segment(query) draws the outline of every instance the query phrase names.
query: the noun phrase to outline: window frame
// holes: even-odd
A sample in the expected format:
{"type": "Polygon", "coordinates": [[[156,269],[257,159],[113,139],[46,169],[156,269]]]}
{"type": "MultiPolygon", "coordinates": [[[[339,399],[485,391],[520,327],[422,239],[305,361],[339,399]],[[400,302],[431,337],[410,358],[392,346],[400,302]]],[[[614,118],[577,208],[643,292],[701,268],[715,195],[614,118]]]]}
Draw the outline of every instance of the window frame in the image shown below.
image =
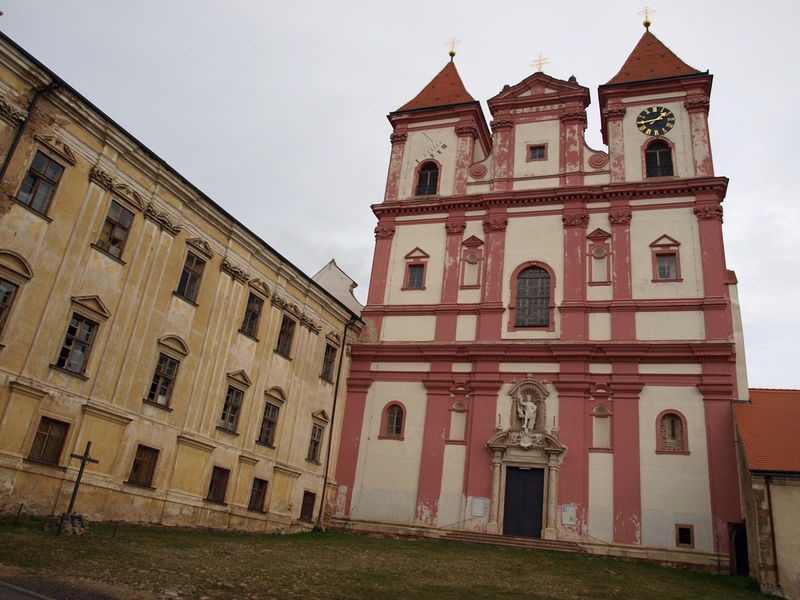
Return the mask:
{"type": "Polygon", "coordinates": [[[436,196],[440,190],[441,164],[437,161],[433,159],[426,159],[419,163],[415,170],[414,183],[414,191],[413,196],[417,197],[436,196]],[[430,180],[430,175],[435,169],[435,182],[432,184],[430,180]],[[424,185],[422,181],[423,172],[425,170],[427,181],[424,185]],[[426,170],[427,165],[433,167],[426,170]]]}
{"type": "Polygon", "coordinates": [[[29,164],[28,168],[17,193],[14,197],[15,201],[38,215],[48,218],[48,213],[59,184],[66,168],[60,163],[41,150],[37,149],[29,164]],[[44,205],[41,210],[33,206],[33,202],[37,194],[42,181],[53,187],[48,194],[44,205]],[[20,197],[29,178],[34,179],[33,187],[30,193],[30,202],[27,202],[20,197]],[[57,165],[60,169],[58,176],[55,180],[47,176],[47,170],[51,163],[57,165]],[[39,155],[45,158],[47,162],[43,171],[34,170],[34,164],[39,155]]]}
{"type": "Polygon", "coordinates": [[[526,144],[526,162],[539,162],[548,160],[548,143],[537,143],[533,144],[526,144]],[[534,148],[541,148],[543,156],[534,158],[532,154],[534,148]]]}
{"type": "Polygon", "coordinates": [[[665,234],[663,234],[650,244],[652,263],[652,283],[679,282],[684,281],[681,275],[680,242],[665,234]],[[669,278],[663,278],[659,276],[660,274],[658,261],[660,257],[669,255],[674,255],[675,265],[675,277],[669,278]]]}
{"type": "Polygon", "coordinates": [[[333,383],[334,379],[334,373],[337,354],[339,349],[334,345],[326,341],[326,346],[323,358],[322,369],[320,376],[325,382],[333,383]]]}
{"type": "Polygon", "coordinates": [[[7,304],[5,310],[0,318],[0,348],[3,348],[2,339],[3,333],[9,324],[9,316],[12,312],[14,306],[28,281],[33,277],[33,272],[27,261],[20,255],[10,250],[0,249],[0,279],[7,281],[9,284],[17,286],[13,296],[7,304]]]}
{"type": "Polygon", "coordinates": [[[171,402],[175,384],[180,366],[181,360],[174,357],[164,351],[160,351],[157,359],[149,389],[143,401],[148,404],[167,410],[172,411],[171,402]],[[159,380],[169,380],[167,391],[165,398],[165,403],[161,403],[156,400],[155,396],[160,386],[160,382],[157,387],[157,377],[159,380]],[[175,368],[172,375],[166,372],[159,372],[162,357],[167,361],[175,363],[175,368]],[[150,398],[152,394],[155,398],[150,398]]]}
{"type": "Polygon", "coordinates": [[[695,548],[694,524],[681,524],[675,523],[675,543],[676,547],[681,548],[695,548]],[[687,529],[689,533],[690,541],[689,543],[682,543],[680,540],[680,529],[687,529]]]}
{"type": "Polygon", "coordinates": [[[238,435],[238,423],[242,410],[245,391],[239,387],[229,382],[226,391],[225,399],[223,403],[223,407],[217,427],[217,429],[230,434],[238,435]]]}
{"type": "Polygon", "coordinates": [[[198,253],[188,249],[186,255],[177,287],[173,294],[197,306],[197,299],[207,261],[197,255],[198,253]],[[193,260],[190,266],[190,256],[193,260]],[[191,289],[192,293],[191,295],[187,293],[191,289]],[[194,282],[194,288],[190,287],[194,282]],[[198,270],[197,268],[198,263],[200,265],[198,270]]]}
{"type": "Polygon", "coordinates": [[[283,314],[274,352],[287,359],[291,359],[291,354],[297,322],[287,314],[283,314]]]}
{"type": "Polygon", "coordinates": [[[130,473],[125,483],[142,487],[151,488],[157,462],[161,450],[138,443],[132,464],[130,473]],[[137,470],[137,464],[140,469],[143,463],[147,467],[144,471],[146,477],[134,477],[137,470]]]}
{"type": "Polygon", "coordinates": [[[248,511],[263,513],[267,512],[265,508],[266,498],[266,494],[269,488],[269,481],[255,477],[254,476],[247,508],[248,511]]]}
{"type": "Polygon", "coordinates": [[[93,346],[97,338],[97,333],[101,323],[91,318],[73,308],[67,326],[63,341],[60,347],[55,361],[51,366],[64,372],[80,377],[87,378],[86,373],[93,346]],[[76,341],[80,344],[85,346],[79,372],[67,367],[70,362],[70,359],[74,350],[74,345],[68,348],[68,341],[76,341]],[[76,320],[89,324],[91,327],[88,340],[82,340],[77,338],[77,329],[75,335],[70,335],[70,330],[76,320]],[[66,348],[68,350],[66,358],[62,357],[66,348]]]}
{"type": "MultiPolygon", "coordinates": [[[[427,267],[427,263],[430,256],[420,248],[416,247],[404,256],[405,262],[405,268],[401,290],[405,291],[410,290],[425,290],[428,271],[427,267]],[[421,268],[421,277],[418,285],[412,285],[411,277],[412,273],[412,268],[416,269],[421,268]]],[[[417,283],[415,280],[413,283],[417,283]]]]}
{"type": "Polygon", "coordinates": [[[277,436],[278,428],[278,423],[283,402],[275,402],[276,398],[271,395],[267,395],[257,438],[255,443],[271,448],[276,448],[275,441],[277,436]],[[268,406],[274,408],[274,418],[268,418],[267,411],[268,406]],[[266,423],[271,423],[271,427],[269,427],[267,439],[264,439],[264,431],[266,423]]]}
{"type": "Polygon", "coordinates": [[[264,308],[265,300],[250,290],[249,293],[241,326],[239,332],[246,336],[258,341],[258,333],[264,308]],[[251,304],[251,300],[256,301],[257,309],[252,308],[251,304]]]}
{"type": "Polygon", "coordinates": [[[0,340],[2,335],[15,301],[19,294],[21,285],[3,276],[3,272],[0,272],[0,340]],[[2,290],[2,287],[4,283],[13,288],[10,294],[6,296],[2,290]]]}
{"type": "Polygon", "coordinates": [[[313,522],[314,509],[316,505],[316,493],[312,492],[308,490],[304,490],[300,513],[298,518],[301,521],[310,523],[313,522]]]}
{"type": "Polygon", "coordinates": [[[111,198],[105,220],[98,237],[92,246],[96,249],[106,254],[116,260],[122,262],[122,255],[135,219],[136,213],[129,208],[123,203],[111,198]],[[118,239],[109,234],[107,242],[103,243],[103,235],[110,222],[111,224],[110,233],[120,230],[125,232],[118,246],[114,246],[113,240],[118,239]],[[111,212],[115,205],[120,209],[120,220],[116,220],[111,217],[111,212]],[[130,224],[126,227],[121,220],[126,213],[130,214],[130,224]],[[115,254],[111,249],[116,247],[120,254],[115,254]]]}
{"type": "MultiPolygon", "coordinates": [[[[673,178],[677,176],[677,171],[675,161],[675,147],[671,140],[662,136],[659,136],[652,139],[645,141],[641,148],[642,156],[642,172],[644,180],[655,180],[669,178],[673,178]],[[648,156],[657,152],[668,152],[670,162],[669,167],[671,172],[667,174],[663,174],[649,175],[648,156]],[[651,146],[661,146],[662,144],[666,147],[654,151],[651,146]]],[[[658,165],[651,168],[667,168],[658,165]]]]}
{"type": "MultiPolygon", "coordinates": [[[[378,439],[382,439],[404,441],[404,434],[407,417],[407,410],[403,403],[396,401],[391,401],[384,406],[382,413],[380,424],[380,429],[378,439]],[[389,432],[391,413],[394,408],[400,411],[400,429],[398,433],[389,432]]],[[[394,418],[393,429],[396,429],[396,415],[394,418]]]]}
{"type": "Polygon", "coordinates": [[[311,433],[309,443],[306,461],[317,465],[321,464],[322,446],[325,435],[325,426],[319,423],[312,423],[311,433]],[[318,437],[314,436],[316,431],[320,432],[318,437]]]}
{"type": "Polygon", "coordinates": [[[661,411],[657,416],[655,422],[656,446],[655,454],[690,455],[688,439],[688,430],[686,418],[681,412],[672,408],[661,411]],[[661,428],[662,421],[670,415],[677,417],[681,423],[683,439],[681,441],[680,449],[675,449],[665,448],[661,428]]]}
{"type": "Polygon", "coordinates": [[[510,303],[508,307],[509,311],[508,331],[544,331],[551,332],[555,331],[555,297],[556,285],[555,276],[552,269],[546,264],[539,261],[530,261],[521,264],[515,269],[511,275],[510,282],[510,303]],[[548,321],[548,325],[518,325],[516,317],[517,309],[517,295],[518,281],[521,274],[529,268],[537,268],[543,270],[549,277],[548,321]]]}
{"type": "Polygon", "coordinates": [[[208,493],[205,498],[206,501],[221,504],[225,504],[225,498],[227,491],[227,487],[231,473],[230,469],[214,465],[212,469],[209,481],[208,493]]]}
{"type": "MultiPolygon", "coordinates": [[[[27,460],[48,465],[60,466],[64,447],[69,434],[71,423],[64,421],[45,415],[41,415],[28,452],[27,460]],[[46,452],[53,437],[51,434],[53,424],[64,426],[63,434],[60,438],[56,436],[58,447],[53,461],[42,457],[46,452]],[[37,457],[32,454],[37,444],[37,440],[40,439],[40,434],[44,434],[44,439],[37,457]],[[47,421],[50,425],[45,433],[41,430],[42,426],[47,421]]],[[[48,456],[51,453],[47,452],[48,456]]]]}

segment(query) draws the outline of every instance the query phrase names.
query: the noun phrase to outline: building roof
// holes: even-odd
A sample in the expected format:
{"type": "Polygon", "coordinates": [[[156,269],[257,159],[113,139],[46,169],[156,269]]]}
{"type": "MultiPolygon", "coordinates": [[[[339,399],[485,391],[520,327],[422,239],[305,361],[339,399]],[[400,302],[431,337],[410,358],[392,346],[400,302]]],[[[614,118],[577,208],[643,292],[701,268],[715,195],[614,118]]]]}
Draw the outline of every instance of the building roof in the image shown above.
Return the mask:
{"type": "Polygon", "coordinates": [[[700,74],[702,73],[686,64],[650,32],[646,31],[619,71],[606,85],[635,82],[679,76],[700,74]]]}
{"type": "Polygon", "coordinates": [[[465,103],[475,102],[471,95],[467,92],[452,60],[445,65],[445,66],[417,96],[407,103],[399,108],[397,112],[439,107],[465,103]]]}
{"type": "Polygon", "coordinates": [[[785,472],[800,473],[800,437],[797,433],[800,426],[800,390],[774,389],[750,389],[750,404],[742,403],[734,405],[734,412],[745,453],[749,470],[754,471],[785,472]]]}

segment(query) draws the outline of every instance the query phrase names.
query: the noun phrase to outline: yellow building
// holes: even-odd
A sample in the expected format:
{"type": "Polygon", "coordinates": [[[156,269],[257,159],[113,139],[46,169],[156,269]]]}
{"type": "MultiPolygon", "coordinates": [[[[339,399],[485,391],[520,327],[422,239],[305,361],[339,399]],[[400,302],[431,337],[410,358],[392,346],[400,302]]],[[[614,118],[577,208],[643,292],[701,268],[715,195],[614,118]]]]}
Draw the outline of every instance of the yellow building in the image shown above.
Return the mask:
{"type": "MultiPolygon", "coordinates": [[[[89,441],[96,464],[87,464],[75,508],[88,518],[236,528],[262,531],[280,529],[319,518],[324,487],[334,490],[335,478],[327,456],[336,456],[340,430],[335,404],[343,404],[344,375],[350,366],[345,348],[361,327],[348,290],[329,292],[295,267],[12,41],[0,34],[0,338],[0,509],[47,515],[66,511],[80,462],[70,455],[82,453],[89,441]]],[[[339,274],[326,280],[355,285],[339,274]]]]}

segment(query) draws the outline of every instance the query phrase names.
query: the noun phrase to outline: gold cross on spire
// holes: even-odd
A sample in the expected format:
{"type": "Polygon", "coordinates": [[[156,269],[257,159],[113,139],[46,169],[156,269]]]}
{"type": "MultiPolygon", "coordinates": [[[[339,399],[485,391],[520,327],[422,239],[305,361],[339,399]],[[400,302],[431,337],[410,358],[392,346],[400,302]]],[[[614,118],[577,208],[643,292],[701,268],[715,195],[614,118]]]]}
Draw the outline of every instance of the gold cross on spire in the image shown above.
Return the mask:
{"type": "Polygon", "coordinates": [[[455,49],[456,46],[461,44],[461,41],[456,39],[454,36],[450,41],[446,42],[448,43],[446,44],[450,46],[449,55],[451,58],[451,62],[456,54],[455,49]]]}
{"type": "Polygon", "coordinates": [[[640,17],[641,15],[644,19],[643,24],[647,31],[649,31],[649,27],[651,24],[651,16],[655,14],[655,10],[648,6],[645,6],[641,11],[637,13],[640,17]]]}
{"type": "Polygon", "coordinates": [[[544,57],[541,51],[538,56],[534,61],[530,63],[530,65],[536,67],[537,72],[542,72],[544,64],[550,64],[550,60],[544,57]]]}

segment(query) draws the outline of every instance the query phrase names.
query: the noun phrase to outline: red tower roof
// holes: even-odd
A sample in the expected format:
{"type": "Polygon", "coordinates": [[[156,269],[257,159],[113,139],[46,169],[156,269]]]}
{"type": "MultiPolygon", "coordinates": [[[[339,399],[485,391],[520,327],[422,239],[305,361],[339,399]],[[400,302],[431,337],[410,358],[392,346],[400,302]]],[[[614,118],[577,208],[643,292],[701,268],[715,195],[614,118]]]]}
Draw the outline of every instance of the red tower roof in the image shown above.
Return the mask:
{"type": "Polygon", "coordinates": [[[747,459],[748,469],[755,471],[800,472],[800,438],[797,434],[800,423],[800,390],[760,389],[750,389],[751,404],[735,404],[733,408],[747,459]]]}
{"type": "Polygon", "coordinates": [[[642,81],[686,75],[700,74],[701,72],[686,64],[650,32],[646,31],[619,71],[606,85],[642,81]]]}
{"type": "Polygon", "coordinates": [[[445,66],[417,96],[397,110],[397,112],[459,104],[475,101],[467,91],[456,69],[454,62],[450,61],[445,66]]]}

